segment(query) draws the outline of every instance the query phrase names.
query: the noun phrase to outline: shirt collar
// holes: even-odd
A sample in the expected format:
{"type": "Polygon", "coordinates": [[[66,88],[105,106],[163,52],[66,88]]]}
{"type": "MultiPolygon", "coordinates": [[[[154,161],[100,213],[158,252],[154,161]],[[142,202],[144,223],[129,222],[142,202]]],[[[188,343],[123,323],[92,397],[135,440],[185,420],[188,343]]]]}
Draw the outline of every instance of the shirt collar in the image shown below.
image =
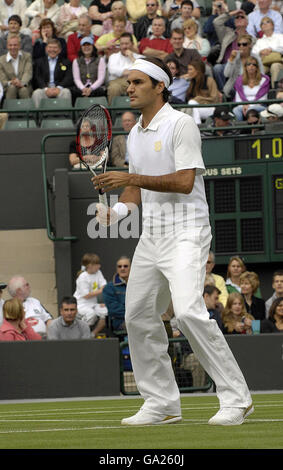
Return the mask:
{"type": "Polygon", "coordinates": [[[62,326],[67,327],[74,326],[72,325],[76,324],[76,317],[74,320],[70,325],[68,322],[68,324],[65,322],[62,316],[60,316],[62,326]]]}
{"type": "Polygon", "coordinates": [[[18,56],[22,56],[22,52],[20,50],[16,59],[15,59],[11,56],[9,52],[7,54],[6,61],[9,62],[12,60],[16,60],[20,57],[18,56]]]}
{"type": "Polygon", "coordinates": [[[158,37],[157,37],[152,34],[150,37],[150,39],[166,39],[163,35],[158,37]]]}
{"type": "Polygon", "coordinates": [[[145,128],[142,127],[142,114],[139,118],[138,123],[138,130],[144,132],[149,130],[153,131],[157,131],[161,123],[167,116],[168,111],[172,109],[171,105],[169,103],[165,103],[155,116],[153,118],[147,127],[145,128]]]}
{"type": "Polygon", "coordinates": [[[52,58],[48,56],[47,55],[48,61],[57,61],[58,57],[57,55],[55,58],[52,58]]]}
{"type": "Polygon", "coordinates": [[[80,32],[77,32],[77,36],[78,38],[85,37],[89,37],[93,39],[94,39],[94,35],[91,33],[86,36],[82,36],[84,35],[80,32]]]}

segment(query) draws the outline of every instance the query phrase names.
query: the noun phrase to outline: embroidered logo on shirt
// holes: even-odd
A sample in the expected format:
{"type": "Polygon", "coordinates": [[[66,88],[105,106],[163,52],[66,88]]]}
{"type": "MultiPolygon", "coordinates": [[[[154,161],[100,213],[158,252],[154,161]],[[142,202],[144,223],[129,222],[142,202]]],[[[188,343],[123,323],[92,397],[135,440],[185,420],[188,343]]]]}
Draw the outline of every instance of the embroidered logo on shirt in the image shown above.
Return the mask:
{"type": "Polygon", "coordinates": [[[162,146],[162,145],[161,141],[156,141],[154,144],[154,149],[157,153],[158,152],[161,150],[162,146]]]}

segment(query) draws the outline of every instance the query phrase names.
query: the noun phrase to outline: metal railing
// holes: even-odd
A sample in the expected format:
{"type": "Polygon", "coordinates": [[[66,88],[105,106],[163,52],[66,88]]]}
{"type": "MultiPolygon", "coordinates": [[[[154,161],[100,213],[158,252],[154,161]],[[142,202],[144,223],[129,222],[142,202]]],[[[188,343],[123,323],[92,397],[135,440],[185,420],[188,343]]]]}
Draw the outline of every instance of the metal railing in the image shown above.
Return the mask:
{"type": "MultiPolygon", "coordinates": [[[[48,238],[53,241],[74,241],[78,238],[73,236],[60,237],[56,237],[55,230],[52,230],[50,218],[50,211],[48,193],[48,181],[46,169],[46,153],[45,149],[46,141],[51,138],[65,137],[68,136],[76,136],[75,132],[65,132],[63,131],[55,134],[50,132],[42,138],[41,146],[42,166],[43,185],[44,193],[44,200],[46,216],[46,225],[48,238]]],[[[242,102],[238,103],[230,102],[221,103],[198,105],[199,106],[183,104],[173,106],[177,109],[179,108],[208,107],[227,106],[231,108],[240,104],[251,104],[250,102],[242,102]]],[[[14,110],[12,111],[3,109],[2,112],[11,112],[17,114],[27,114],[28,117],[30,113],[41,113],[54,114],[55,110],[49,108],[31,109],[29,110],[14,110]]],[[[240,124],[229,126],[229,130],[254,129],[264,129],[264,124],[248,125],[245,124],[241,125],[240,124]]],[[[66,107],[68,108],[63,108],[57,111],[57,115],[66,112],[71,112],[76,113],[84,110],[85,108],[66,107]]],[[[109,111],[124,111],[131,108],[108,106],[109,111]]],[[[269,104],[282,101],[273,99],[271,100],[265,100],[254,102],[253,104],[258,103],[267,103],[269,104]]],[[[113,135],[128,134],[125,131],[113,128],[113,135]]],[[[209,127],[201,127],[201,131],[206,132],[206,131],[211,132],[215,130],[215,128],[209,127]]],[[[227,130],[227,127],[220,127],[216,130],[227,130]]],[[[115,170],[122,170],[116,167],[115,170]]],[[[80,168],[74,171],[81,171],[80,168]]],[[[227,138],[231,138],[231,136],[227,136],[227,138]]],[[[204,136],[208,138],[211,136],[204,136]]]]}
{"type": "MultiPolygon", "coordinates": [[[[192,352],[186,352],[186,347],[188,344],[186,337],[179,337],[177,338],[169,338],[169,349],[168,351],[171,358],[172,366],[177,384],[181,393],[187,393],[199,391],[205,392],[209,390],[214,386],[214,382],[212,380],[204,370],[192,352]]],[[[120,344],[120,379],[121,393],[124,395],[140,395],[136,385],[131,363],[131,359],[126,336],[120,344]]]]}

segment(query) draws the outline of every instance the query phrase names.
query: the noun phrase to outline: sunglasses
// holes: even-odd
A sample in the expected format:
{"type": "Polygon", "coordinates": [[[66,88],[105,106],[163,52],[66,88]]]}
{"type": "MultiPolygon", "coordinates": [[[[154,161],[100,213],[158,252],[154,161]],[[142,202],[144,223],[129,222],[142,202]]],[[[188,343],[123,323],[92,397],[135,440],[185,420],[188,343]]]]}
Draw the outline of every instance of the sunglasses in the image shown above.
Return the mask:
{"type": "Polygon", "coordinates": [[[234,18],[236,19],[245,19],[245,16],[241,15],[239,15],[234,18]]]}
{"type": "Polygon", "coordinates": [[[146,4],[147,7],[152,6],[156,6],[156,4],[146,4]]]}
{"type": "Polygon", "coordinates": [[[247,42],[240,42],[242,43],[237,43],[238,47],[242,46],[245,47],[249,45],[249,43],[247,42]]]}
{"type": "Polygon", "coordinates": [[[247,64],[246,62],[246,66],[252,65],[256,67],[257,67],[257,64],[256,63],[252,63],[248,62],[247,64]]]}
{"type": "Polygon", "coordinates": [[[117,268],[129,268],[129,265],[117,265],[117,268]]]}

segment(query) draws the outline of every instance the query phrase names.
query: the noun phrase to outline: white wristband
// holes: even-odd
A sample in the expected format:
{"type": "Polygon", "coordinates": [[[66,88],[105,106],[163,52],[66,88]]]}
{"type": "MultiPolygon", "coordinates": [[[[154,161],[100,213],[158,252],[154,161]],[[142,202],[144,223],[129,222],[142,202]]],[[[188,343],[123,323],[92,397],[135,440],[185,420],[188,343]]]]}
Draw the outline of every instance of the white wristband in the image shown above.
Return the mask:
{"type": "Polygon", "coordinates": [[[112,208],[117,214],[118,216],[118,220],[120,220],[127,216],[129,211],[127,205],[121,202],[117,202],[112,208]]]}

